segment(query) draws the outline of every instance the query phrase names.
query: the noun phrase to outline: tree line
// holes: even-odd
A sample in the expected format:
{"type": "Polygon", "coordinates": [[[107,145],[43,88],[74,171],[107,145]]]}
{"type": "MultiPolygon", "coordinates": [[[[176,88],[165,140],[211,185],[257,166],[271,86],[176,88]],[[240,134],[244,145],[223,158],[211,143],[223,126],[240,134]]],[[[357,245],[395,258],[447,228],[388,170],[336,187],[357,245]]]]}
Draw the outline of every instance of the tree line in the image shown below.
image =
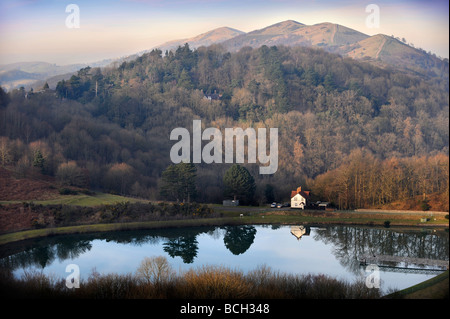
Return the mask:
{"type": "Polygon", "coordinates": [[[449,160],[448,156],[440,154],[433,156],[427,156],[404,158],[391,158],[383,160],[378,159],[371,153],[360,150],[356,150],[349,155],[338,168],[318,176],[312,183],[315,196],[331,202],[343,209],[378,207],[397,201],[420,200],[420,209],[427,210],[431,208],[428,203],[431,194],[438,196],[439,205],[432,207],[436,210],[448,210],[449,204],[449,160]]]}

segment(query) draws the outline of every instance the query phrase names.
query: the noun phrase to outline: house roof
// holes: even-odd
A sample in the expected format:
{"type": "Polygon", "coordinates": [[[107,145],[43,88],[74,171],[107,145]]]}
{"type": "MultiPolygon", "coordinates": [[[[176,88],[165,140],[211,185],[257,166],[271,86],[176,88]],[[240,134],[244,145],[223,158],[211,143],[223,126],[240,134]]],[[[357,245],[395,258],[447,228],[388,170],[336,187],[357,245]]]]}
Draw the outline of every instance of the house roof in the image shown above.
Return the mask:
{"type": "Polygon", "coordinates": [[[298,194],[299,194],[303,197],[305,198],[309,198],[310,194],[310,191],[305,191],[301,190],[301,187],[297,188],[297,190],[291,191],[291,198],[292,198],[298,194]]]}

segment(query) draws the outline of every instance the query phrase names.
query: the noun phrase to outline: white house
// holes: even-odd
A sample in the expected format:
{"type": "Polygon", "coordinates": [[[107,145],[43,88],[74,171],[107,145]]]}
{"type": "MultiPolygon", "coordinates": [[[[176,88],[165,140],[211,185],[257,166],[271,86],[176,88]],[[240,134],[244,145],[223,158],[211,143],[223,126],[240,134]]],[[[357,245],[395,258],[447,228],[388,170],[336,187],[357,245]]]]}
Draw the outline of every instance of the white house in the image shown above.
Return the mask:
{"type": "Polygon", "coordinates": [[[296,191],[292,191],[291,194],[291,208],[303,209],[307,206],[307,202],[309,199],[309,191],[303,191],[302,192],[301,187],[298,187],[296,191]]]}
{"type": "Polygon", "coordinates": [[[299,208],[304,209],[304,208],[306,205],[306,198],[304,197],[300,194],[296,194],[295,196],[291,198],[291,208],[299,208]]]}

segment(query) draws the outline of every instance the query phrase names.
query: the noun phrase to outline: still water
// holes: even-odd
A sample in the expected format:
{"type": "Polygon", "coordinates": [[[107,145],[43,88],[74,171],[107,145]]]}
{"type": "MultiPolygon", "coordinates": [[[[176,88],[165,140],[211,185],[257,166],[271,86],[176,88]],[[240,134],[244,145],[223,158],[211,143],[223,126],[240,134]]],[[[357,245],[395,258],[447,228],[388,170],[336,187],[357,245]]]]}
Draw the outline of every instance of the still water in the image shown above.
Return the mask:
{"type": "MultiPolygon", "coordinates": [[[[206,227],[175,229],[118,232],[50,237],[2,247],[0,263],[0,267],[11,267],[16,276],[21,276],[25,270],[35,269],[63,279],[70,274],[65,272],[67,264],[75,264],[79,266],[81,278],[86,280],[94,270],[99,273],[134,273],[144,258],[154,256],[165,256],[175,270],[181,271],[208,265],[219,265],[246,272],[263,265],[280,272],[300,274],[324,274],[351,282],[358,279],[365,280],[370,273],[359,262],[359,257],[365,254],[397,256],[438,260],[449,260],[449,237],[448,230],[436,231],[432,230],[373,228],[346,226],[308,227],[300,229],[289,226],[248,226],[206,227]]],[[[433,277],[441,272],[429,272],[440,267],[398,263],[391,263],[380,268],[381,291],[385,293],[393,289],[403,289],[433,277]]]]}

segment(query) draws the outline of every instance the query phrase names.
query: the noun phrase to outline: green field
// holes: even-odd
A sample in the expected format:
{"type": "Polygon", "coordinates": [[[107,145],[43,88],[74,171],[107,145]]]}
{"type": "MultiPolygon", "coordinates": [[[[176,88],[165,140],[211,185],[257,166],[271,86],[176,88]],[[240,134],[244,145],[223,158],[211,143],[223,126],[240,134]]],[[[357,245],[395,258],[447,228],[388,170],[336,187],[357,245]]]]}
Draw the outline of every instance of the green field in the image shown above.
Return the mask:
{"type": "MultiPolygon", "coordinates": [[[[76,195],[62,195],[58,198],[46,200],[41,200],[25,201],[26,202],[33,202],[34,204],[49,205],[59,205],[57,204],[66,205],[92,207],[96,206],[105,205],[115,204],[121,202],[148,202],[148,200],[144,200],[130,197],[125,197],[123,196],[104,193],[95,193],[95,195],[78,194],[76,195]]],[[[22,203],[23,201],[0,201],[0,204],[22,203]]]]}

